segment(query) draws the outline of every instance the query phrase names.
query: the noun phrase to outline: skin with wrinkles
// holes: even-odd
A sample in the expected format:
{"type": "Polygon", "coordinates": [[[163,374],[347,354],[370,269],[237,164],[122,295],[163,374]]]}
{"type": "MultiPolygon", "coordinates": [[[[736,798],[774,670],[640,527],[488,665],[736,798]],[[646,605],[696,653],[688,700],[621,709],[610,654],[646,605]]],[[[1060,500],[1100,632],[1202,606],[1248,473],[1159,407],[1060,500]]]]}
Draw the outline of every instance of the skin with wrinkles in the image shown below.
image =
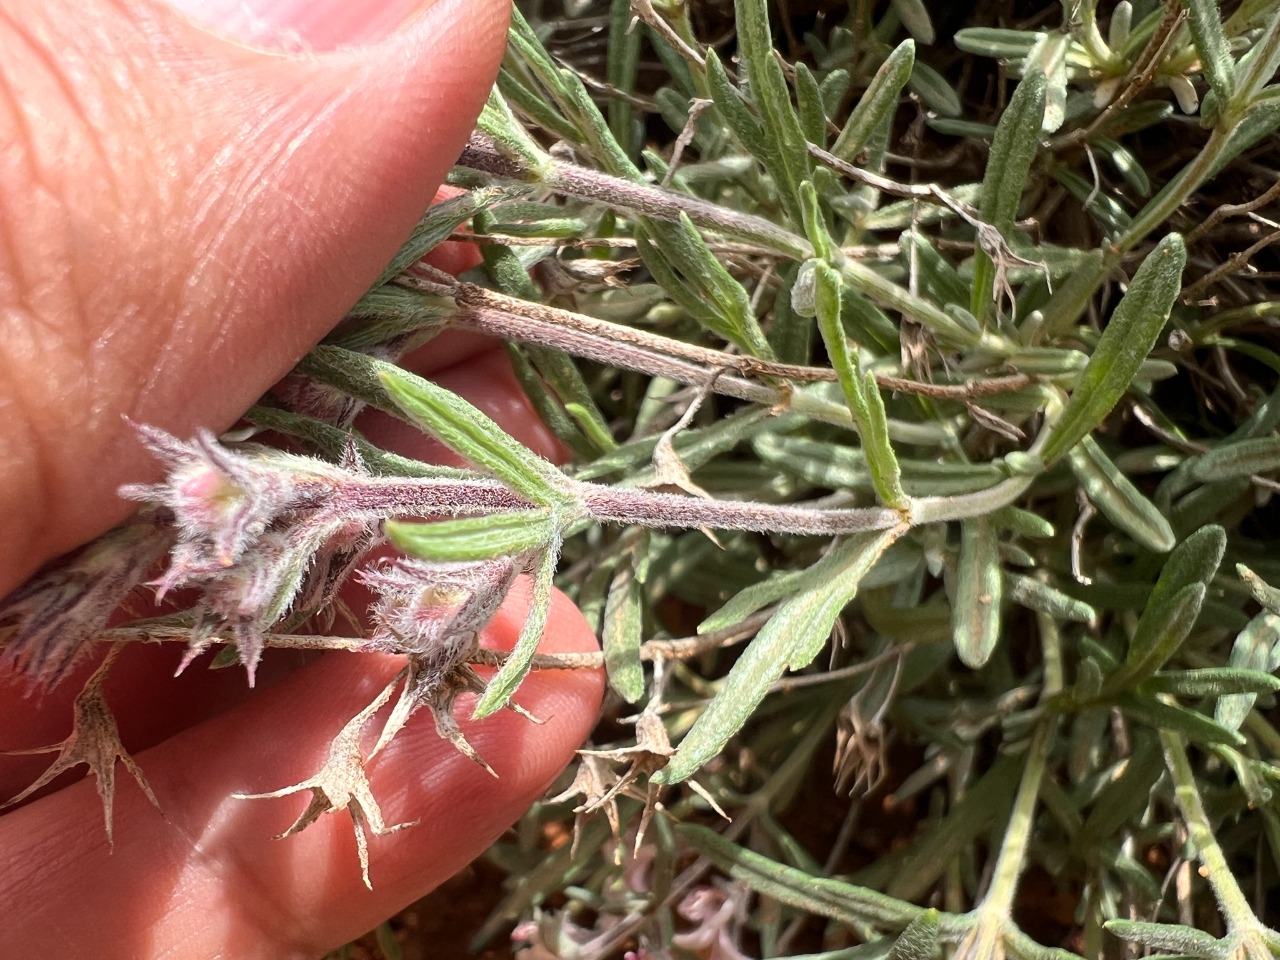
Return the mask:
{"type": "Polygon", "coordinates": [[[368,56],[364,49],[301,57],[262,53],[216,37],[158,3],[134,0],[88,4],[0,1],[0,126],[19,135],[0,155],[0,488],[0,541],[9,545],[0,573],[3,594],[44,559],[70,548],[125,514],[113,491],[152,467],[121,415],[185,436],[198,424],[225,427],[335,322],[386,263],[441,181],[479,111],[501,53],[505,3],[442,0],[368,56]]]}
{"type": "MultiPolygon", "coordinates": [[[[157,466],[138,444],[124,416],[188,437],[196,426],[225,428],[340,318],[399,246],[459,150],[498,68],[507,14],[506,0],[440,0],[390,37],[334,53],[302,56],[265,53],[214,36],[167,7],[145,0],[0,0],[0,130],[17,132],[0,143],[0,593],[6,593],[40,563],[112,525],[129,508],[114,496],[120,483],[154,480],[157,466]]],[[[236,802],[230,793],[271,791],[314,774],[333,735],[374,696],[400,663],[371,655],[268,655],[250,693],[241,671],[194,668],[173,679],[180,650],[138,646],[124,651],[105,683],[105,697],[165,812],[163,818],[121,769],[116,785],[114,851],[107,846],[95,784],[66,774],[24,805],[0,815],[0,943],[14,956],[314,957],[360,934],[444,880],[488,846],[556,778],[591,728],[604,688],[599,672],[534,675],[517,696],[543,726],[504,712],[464,731],[501,777],[497,781],[436,736],[429,717],[416,717],[368,772],[388,823],[421,818],[421,825],[370,842],[372,892],[363,887],[349,818],[329,815],[287,842],[270,840],[296,818],[306,798],[236,802]]],[[[534,451],[554,458],[555,441],[527,407],[499,348],[475,338],[444,336],[407,365],[469,398],[534,451]]],[[[0,667],[0,749],[41,747],[66,737],[74,698],[92,663],[52,692],[27,700],[25,680],[0,667]]],[[[557,594],[543,647],[551,652],[596,649],[592,631],[568,601],[557,594]]],[[[414,457],[442,456],[434,441],[372,416],[360,424],[370,438],[414,457]]],[[[53,757],[0,757],[0,800],[20,792],[53,757]]],[[[482,637],[489,647],[513,644],[528,605],[519,587],[482,637]]],[[[432,263],[456,271],[475,264],[475,252],[445,245],[432,263]]]]}

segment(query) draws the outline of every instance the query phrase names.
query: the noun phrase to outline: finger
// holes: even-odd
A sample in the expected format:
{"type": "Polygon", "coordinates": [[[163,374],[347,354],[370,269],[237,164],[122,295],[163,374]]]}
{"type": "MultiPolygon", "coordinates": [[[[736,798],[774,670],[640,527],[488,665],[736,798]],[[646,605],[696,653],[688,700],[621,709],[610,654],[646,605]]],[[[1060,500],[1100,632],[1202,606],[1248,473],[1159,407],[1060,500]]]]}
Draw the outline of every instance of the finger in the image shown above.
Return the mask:
{"type": "MultiPolygon", "coordinates": [[[[155,472],[121,415],[186,436],[198,425],[224,428],[332,326],[379,272],[418,218],[471,128],[502,56],[507,0],[438,0],[392,33],[338,51],[298,54],[261,51],[203,29],[155,0],[52,0],[37,5],[0,0],[0,127],[18,133],[0,157],[0,303],[6,314],[0,349],[0,596],[45,559],[83,541],[125,513],[115,488],[155,472]]],[[[284,20],[304,36],[317,25],[284,20]]],[[[317,31],[317,44],[335,40],[317,31]]]]}
{"type": "MultiPolygon", "coordinates": [[[[370,767],[371,786],[388,824],[418,818],[418,825],[370,842],[372,892],[362,886],[350,818],[327,815],[295,837],[275,843],[267,838],[284,830],[305,806],[306,797],[251,801],[227,799],[234,791],[263,791],[302,781],[320,768],[330,737],[373,698],[401,664],[397,658],[327,655],[263,696],[170,739],[138,757],[169,819],[163,820],[134,786],[121,782],[115,812],[115,854],[98,831],[86,828],[100,816],[94,786],[84,781],[0,820],[0,845],[13,868],[0,879],[0,939],[14,955],[122,957],[161,956],[311,957],[357,936],[441,882],[484,850],[552,781],[590,729],[604,688],[599,672],[541,672],[530,676],[517,700],[545,722],[538,727],[506,711],[464,729],[472,745],[499,773],[497,781],[438,737],[429,718],[420,714],[370,767]]],[[[596,649],[593,633],[568,601],[556,596],[543,649],[561,651],[596,649]]],[[[491,643],[509,647],[523,622],[526,599],[508,603],[486,633],[491,643]]]]}

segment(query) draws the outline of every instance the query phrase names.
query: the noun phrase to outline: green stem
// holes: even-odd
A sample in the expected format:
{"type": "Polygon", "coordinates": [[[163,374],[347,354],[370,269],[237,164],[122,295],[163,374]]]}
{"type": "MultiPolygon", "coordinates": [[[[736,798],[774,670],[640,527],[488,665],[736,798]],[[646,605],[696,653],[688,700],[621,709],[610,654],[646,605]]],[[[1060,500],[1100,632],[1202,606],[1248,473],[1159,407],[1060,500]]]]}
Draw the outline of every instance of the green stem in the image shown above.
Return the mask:
{"type": "Polygon", "coordinates": [[[683,212],[696,225],[742,241],[760,245],[790,259],[804,259],[814,254],[807,239],[763,218],[738,212],[715,203],[647,184],[614,176],[574,164],[554,160],[541,170],[526,169],[501,154],[487,138],[474,134],[457,162],[461,165],[505,180],[526,183],[532,178],[541,179],[541,185],[559,194],[598,203],[611,208],[668,221],[678,221],[683,212]]]}
{"type": "Polygon", "coordinates": [[[1193,343],[1201,346],[1209,338],[1235,325],[1256,322],[1262,322],[1280,317],[1280,301],[1266,301],[1221,311],[1193,329],[1189,330],[1193,343]]]}
{"type": "Polygon", "coordinates": [[[1026,762],[1011,816],[993,875],[991,886],[983,900],[980,912],[990,912],[1002,918],[1009,918],[1031,834],[1040,786],[1047,766],[1048,748],[1053,721],[1049,718],[1038,725],[1029,748],[1026,762]]]}
{"type": "Polygon", "coordinates": [[[982,516],[1018,500],[1037,478],[1033,476],[1017,476],[1002,481],[994,486],[974,493],[945,497],[923,497],[912,500],[909,510],[912,524],[916,526],[928,523],[950,521],[982,516]]]}
{"type": "Polygon", "coordinates": [[[1187,166],[1154,197],[1133,220],[1128,231],[1114,243],[1114,253],[1120,254],[1131,250],[1156,228],[1165,223],[1175,210],[1193,194],[1213,172],[1230,138],[1229,132],[1219,127],[1215,127],[1206,145],[1187,166]]]}
{"type": "Polygon", "coordinates": [[[966,349],[972,349],[981,345],[998,352],[1004,340],[984,333],[975,324],[971,327],[963,325],[951,316],[931,303],[914,295],[863,264],[851,259],[841,257],[836,265],[844,281],[880,305],[888,307],[919,323],[937,336],[951,344],[966,349]]]}
{"type": "MultiPolygon", "coordinates": [[[[808,239],[760,217],[738,212],[715,203],[556,160],[545,169],[531,172],[502,154],[485,137],[473,136],[458,161],[460,165],[509,181],[528,183],[531,177],[541,178],[541,185],[557,193],[600,204],[613,209],[667,221],[678,221],[683,213],[696,225],[731,238],[764,247],[787,259],[806,260],[815,254],[808,239]]],[[[961,323],[925,299],[916,296],[857,261],[843,258],[838,267],[844,280],[876,302],[913,319],[949,343],[969,349],[990,340],[994,349],[1001,342],[961,323]]]]}
{"type": "Polygon", "coordinates": [[[1186,753],[1184,740],[1179,733],[1161,729],[1160,736],[1168,768],[1175,787],[1176,800],[1204,868],[1202,874],[1206,876],[1225,919],[1229,935],[1258,929],[1262,926],[1250,907],[1247,898],[1236,881],[1215,836],[1196,786],[1195,776],[1186,753]]]}

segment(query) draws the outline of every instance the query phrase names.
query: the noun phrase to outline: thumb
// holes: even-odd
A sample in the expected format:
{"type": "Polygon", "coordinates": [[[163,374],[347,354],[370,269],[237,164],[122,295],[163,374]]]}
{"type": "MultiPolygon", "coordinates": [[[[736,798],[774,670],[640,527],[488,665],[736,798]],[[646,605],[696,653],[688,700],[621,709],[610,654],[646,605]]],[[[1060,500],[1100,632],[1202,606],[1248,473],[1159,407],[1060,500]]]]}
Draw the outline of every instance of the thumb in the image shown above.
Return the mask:
{"type": "Polygon", "coordinates": [[[150,0],[53,0],[40,4],[0,0],[0,128],[12,132],[0,162],[0,316],[0,544],[0,596],[46,558],[74,546],[119,519],[127,510],[114,496],[118,485],[153,471],[123,416],[185,436],[197,425],[224,428],[328,330],[374,279],[422,213],[458,153],[486,97],[502,53],[509,0],[180,0],[181,9],[150,0]]]}

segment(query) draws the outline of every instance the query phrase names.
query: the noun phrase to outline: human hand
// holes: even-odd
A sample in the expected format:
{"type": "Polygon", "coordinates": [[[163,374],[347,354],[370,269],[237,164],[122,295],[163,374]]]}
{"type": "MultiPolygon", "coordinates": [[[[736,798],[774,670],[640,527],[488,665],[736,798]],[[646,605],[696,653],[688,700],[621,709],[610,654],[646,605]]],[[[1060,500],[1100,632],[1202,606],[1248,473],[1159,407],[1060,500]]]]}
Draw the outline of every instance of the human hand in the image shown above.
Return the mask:
{"type": "MultiPolygon", "coordinates": [[[[198,27],[167,6],[144,0],[0,2],[0,81],[9,136],[0,163],[5,244],[0,259],[0,370],[0,596],[41,564],[114,524],[130,509],[114,493],[122,482],[152,479],[158,469],[123,417],[186,437],[198,426],[226,427],[340,318],[397,249],[456,155],[483,102],[502,52],[507,0],[440,0],[408,23],[419,2],[282,3],[248,47],[198,27]],[[291,23],[320,54],[268,53],[291,23]]],[[[176,650],[126,649],[106,681],[106,699],[163,809],[163,819],[126,775],[118,782],[111,851],[93,781],[76,781],[0,817],[0,944],[21,956],[309,956],[347,941],[436,885],[478,854],[545,789],[589,730],[603,688],[599,674],[534,675],[523,686],[518,700],[546,724],[536,727],[508,712],[467,728],[467,738],[500,775],[496,782],[418,719],[369,768],[387,823],[421,819],[418,826],[372,842],[373,891],[361,884],[349,819],[328,816],[287,842],[270,841],[294,820],[305,798],[247,803],[229,797],[301,781],[318,768],[331,737],[397,672],[397,658],[279,655],[264,660],[252,696],[240,671],[189,670],[175,681],[176,650]]],[[[550,454],[551,437],[533,419],[500,356],[473,339],[436,342],[417,370],[462,393],[535,450],[550,454]]],[[[24,700],[25,679],[0,669],[0,746],[15,750],[54,743],[66,735],[73,699],[92,664],[43,697],[24,700]]],[[[547,651],[595,649],[592,632],[564,597],[556,597],[547,631],[547,651]]],[[[48,755],[0,760],[0,800],[18,793],[49,763],[48,755]]],[[[487,645],[511,645],[525,602],[517,595],[486,630],[487,645]]],[[[421,457],[428,441],[373,421],[371,439],[421,457]]],[[[210,19],[246,4],[188,1],[210,19]]]]}

